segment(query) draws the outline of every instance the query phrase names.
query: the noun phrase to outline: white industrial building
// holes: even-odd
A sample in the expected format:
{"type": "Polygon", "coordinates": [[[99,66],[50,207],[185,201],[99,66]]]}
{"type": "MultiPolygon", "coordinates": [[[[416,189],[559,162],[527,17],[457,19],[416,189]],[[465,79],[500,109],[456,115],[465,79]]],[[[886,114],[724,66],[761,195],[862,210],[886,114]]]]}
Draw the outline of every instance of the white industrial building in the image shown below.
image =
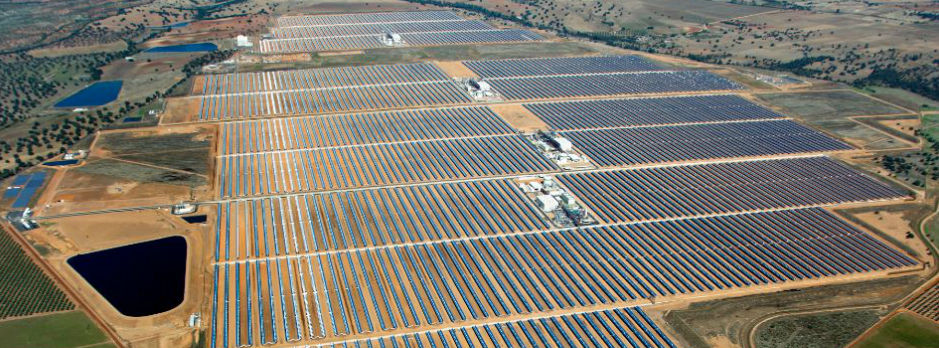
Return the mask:
{"type": "Polygon", "coordinates": [[[557,145],[558,149],[564,152],[569,152],[573,150],[573,145],[570,140],[564,137],[559,136],[555,136],[554,139],[557,145]]]}
{"type": "Polygon", "coordinates": [[[250,38],[244,35],[239,35],[237,36],[236,37],[236,46],[239,47],[253,47],[253,43],[250,39],[250,38]]]}
{"type": "Polygon", "coordinates": [[[551,212],[557,210],[559,206],[558,202],[555,198],[550,195],[540,195],[536,197],[538,207],[544,212],[551,212]]]}
{"type": "Polygon", "coordinates": [[[387,46],[399,46],[404,43],[403,39],[400,34],[388,32],[382,36],[382,42],[387,46]]]}

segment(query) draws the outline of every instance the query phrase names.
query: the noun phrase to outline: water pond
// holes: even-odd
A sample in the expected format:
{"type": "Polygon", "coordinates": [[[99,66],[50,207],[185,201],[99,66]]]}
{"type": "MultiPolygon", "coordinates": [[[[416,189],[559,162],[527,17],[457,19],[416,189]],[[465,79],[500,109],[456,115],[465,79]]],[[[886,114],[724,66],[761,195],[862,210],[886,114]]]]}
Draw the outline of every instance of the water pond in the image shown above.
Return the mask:
{"type": "Polygon", "coordinates": [[[102,81],[96,82],[73,94],[60,101],[53,106],[58,107],[69,108],[74,107],[88,107],[104,105],[113,101],[117,98],[121,90],[123,82],[118,79],[113,81],[102,81]]]}
{"type": "Polygon", "coordinates": [[[193,52],[202,52],[215,51],[219,48],[213,43],[196,43],[192,44],[185,44],[153,47],[146,50],[143,52],[150,53],[170,53],[193,52]]]}
{"type": "Polygon", "coordinates": [[[185,289],[187,256],[187,241],[179,235],[160,239],[77,255],[69,259],[67,263],[121,313],[131,317],[142,317],[160,313],[173,309],[183,302],[185,289]]]}

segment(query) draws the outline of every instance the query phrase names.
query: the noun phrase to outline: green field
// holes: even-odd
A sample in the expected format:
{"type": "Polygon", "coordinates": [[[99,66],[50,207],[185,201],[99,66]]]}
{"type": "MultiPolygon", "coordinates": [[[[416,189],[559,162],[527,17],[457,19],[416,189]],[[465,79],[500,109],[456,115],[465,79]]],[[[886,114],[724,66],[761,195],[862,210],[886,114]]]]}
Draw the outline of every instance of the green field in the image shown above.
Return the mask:
{"type": "Polygon", "coordinates": [[[770,104],[787,110],[789,114],[815,121],[821,121],[860,115],[901,114],[906,113],[906,111],[884,103],[879,102],[852,91],[846,90],[842,91],[809,92],[793,93],[781,93],[759,94],[758,97],[770,104]]]}
{"type": "Polygon", "coordinates": [[[939,138],[939,115],[935,114],[927,114],[922,117],[921,128],[922,132],[926,135],[930,135],[934,138],[939,138]]]}
{"type": "Polygon", "coordinates": [[[933,322],[912,314],[901,313],[888,321],[869,336],[854,346],[860,348],[890,347],[901,348],[936,347],[939,342],[939,325],[933,322]]]}
{"type": "Polygon", "coordinates": [[[839,91],[755,94],[758,98],[767,104],[780,109],[784,114],[798,118],[813,126],[821,128],[844,139],[868,149],[878,150],[907,147],[907,145],[879,131],[850,119],[850,116],[896,114],[904,114],[906,111],[884,103],[874,100],[854,91],[845,90],[839,91]]]}
{"type": "Polygon", "coordinates": [[[877,98],[914,110],[935,110],[939,109],[939,102],[935,101],[902,89],[874,86],[868,86],[864,88],[865,92],[877,98]]]}
{"type": "Polygon", "coordinates": [[[38,348],[67,348],[87,346],[96,347],[113,347],[109,340],[101,331],[83,312],[77,311],[67,312],[14,320],[0,322],[0,348],[19,348],[23,347],[38,348]]]}

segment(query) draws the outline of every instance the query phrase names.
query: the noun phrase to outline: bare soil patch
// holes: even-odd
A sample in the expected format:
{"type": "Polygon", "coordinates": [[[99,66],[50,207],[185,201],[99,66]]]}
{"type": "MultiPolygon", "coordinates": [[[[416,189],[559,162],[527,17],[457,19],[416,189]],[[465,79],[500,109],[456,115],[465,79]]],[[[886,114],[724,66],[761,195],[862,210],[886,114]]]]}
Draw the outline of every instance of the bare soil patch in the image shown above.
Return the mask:
{"type": "Polygon", "coordinates": [[[489,106],[493,110],[512,126],[522,132],[533,132],[539,130],[546,130],[550,128],[546,123],[525,108],[520,104],[495,104],[489,106]]]}
{"type": "Polygon", "coordinates": [[[476,78],[480,77],[471,70],[458,61],[438,61],[434,63],[442,70],[450,76],[456,78],[476,78]]]}

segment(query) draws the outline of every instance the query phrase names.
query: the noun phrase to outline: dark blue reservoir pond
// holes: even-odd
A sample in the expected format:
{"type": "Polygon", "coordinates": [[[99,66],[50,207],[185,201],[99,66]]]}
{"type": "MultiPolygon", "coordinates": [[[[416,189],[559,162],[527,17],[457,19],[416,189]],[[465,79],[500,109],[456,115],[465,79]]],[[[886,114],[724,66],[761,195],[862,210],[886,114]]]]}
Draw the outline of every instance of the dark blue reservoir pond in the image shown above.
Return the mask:
{"type": "Polygon", "coordinates": [[[118,96],[122,87],[122,81],[118,80],[114,81],[100,81],[88,86],[81,90],[58,102],[54,107],[87,107],[104,105],[115,100],[118,96]]]}
{"type": "Polygon", "coordinates": [[[44,162],[43,165],[50,166],[63,166],[77,164],[79,160],[64,160],[54,161],[44,162]]]}
{"type": "Polygon", "coordinates": [[[143,52],[152,53],[169,53],[192,52],[198,52],[215,51],[219,48],[213,43],[195,43],[193,44],[186,44],[166,46],[153,47],[146,50],[143,52]]]}
{"type": "Polygon", "coordinates": [[[171,237],[78,255],[67,260],[68,264],[74,269],[122,314],[132,317],[140,317],[161,313],[177,307],[184,299],[187,257],[187,241],[181,236],[171,237]]]}

